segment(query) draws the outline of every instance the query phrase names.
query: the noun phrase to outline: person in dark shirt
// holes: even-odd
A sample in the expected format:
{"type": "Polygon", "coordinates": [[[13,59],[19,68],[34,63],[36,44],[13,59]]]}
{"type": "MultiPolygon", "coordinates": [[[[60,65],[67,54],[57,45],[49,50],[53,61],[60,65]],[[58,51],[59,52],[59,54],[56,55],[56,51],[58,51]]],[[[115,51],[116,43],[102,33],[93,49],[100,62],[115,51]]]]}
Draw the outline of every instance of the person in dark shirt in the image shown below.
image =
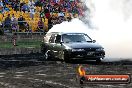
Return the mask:
{"type": "Polygon", "coordinates": [[[10,14],[7,14],[9,15],[5,18],[4,25],[5,31],[13,32],[11,30],[11,21],[10,14]]]}
{"type": "Polygon", "coordinates": [[[44,25],[44,21],[43,23],[42,18],[40,18],[40,20],[38,22],[38,28],[39,32],[44,32],[45,30],[43,29],[45,29],[44,25]]]}
{"type": "Polygon", "coordinates": [[[52,18],[51,16],[48,20],[48,30],[52,28],[53,26],[52,18]]]}
{"type": "Polygon", "coordinates": [[[25,20],[21,14],[20,17],[18,19],[19,31],[21,32],[24,28],[25,30],[25,24],[26,24],[25,20]]]}
{"type": "Polygon", "coordinates": [[[48,9],[46,7],[44,10],[45,16],[48,20],[50,17],[50,13],[48,9]]]}
{"type": "Polygon", "coordinates": [[[23,12],[28,11],[29,11],[29,8],[27,4],[25,2],[23,6],[22,5],[22,10],[23,12]]]}

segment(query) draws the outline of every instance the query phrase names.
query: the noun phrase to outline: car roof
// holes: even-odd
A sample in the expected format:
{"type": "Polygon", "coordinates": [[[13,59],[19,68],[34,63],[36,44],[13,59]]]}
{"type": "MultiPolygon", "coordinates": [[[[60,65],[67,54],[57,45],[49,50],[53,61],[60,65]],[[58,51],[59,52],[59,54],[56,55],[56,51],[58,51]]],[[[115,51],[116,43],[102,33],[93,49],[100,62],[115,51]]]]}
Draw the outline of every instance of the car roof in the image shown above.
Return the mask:
{"type": "Polygon", "coordinates": [[[60,34],[58,35],[67,34],[85,34],[85,33],[73,32],[50,32],[46,34],[60,34]]]}

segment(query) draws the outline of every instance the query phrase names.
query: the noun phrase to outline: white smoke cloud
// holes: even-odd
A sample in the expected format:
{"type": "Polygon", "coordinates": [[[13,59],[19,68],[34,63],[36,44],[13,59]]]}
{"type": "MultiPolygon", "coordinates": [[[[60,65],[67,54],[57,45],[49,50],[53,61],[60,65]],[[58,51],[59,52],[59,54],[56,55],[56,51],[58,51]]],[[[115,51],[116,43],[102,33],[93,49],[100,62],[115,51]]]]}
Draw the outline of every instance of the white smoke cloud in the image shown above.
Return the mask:
{"type": "Polygon", "coordinates": [[[124,19],[124,20],[128,20],[129,18],[132,14],[132,9],[131,11],[132,7],[132,0],[110,0],[110,4],[112,9],[115,9],[112,11],[115,11],[119,13],[119,12],[123,15],[124,19]]]}
{"type": "Polygon", "coordinates": [[[132,15],[131,17],[132,10],[131,12],[132,4],[131,6],[132,1],[128,0],[84,0],[85,4],[90,8],[90,13],[88,17],[88,20],[90,16],[90,19],[97,29],[95,30],[88,28],[87,25],[78,19],[74,19],[70,22],[63,22],[62,24],[58,24],[54,26],[53,27],[49,32],[55,31],[58,32],[81,32],[88,33],[92,38],[97,40],[105,49],[106,53],[106,58],[108,58],[107,60],[111,61],[110,60],[109,58],[117,58],[114,60],[121,60],[120,58],[126,59],[131,58],[132,58],[132,53],[131,55],[132,49],[132,45],[131,47],[132,41],[132,34],[131,36],[132,30],[132,24],[131,26],[132,20],[132,15]],[[125,17],[125,21],[124,19],[125,17]]]}
{"type": "Polygon", "coordinates": [[[95,0],[95,7],[96,9],[95,14],[93,18],[93,21],[97,26],[99,30],[98,30],[96,38],[103,44],[106,50],[106,57],[113,58],[132,58],[132,53],[131,55],[132,49],[131,45],[132,41],[132,37],[131,33],[132,31],[132,27],[131,22],[132,24],[131,14],[131,10],[129,14],[125,11],[129,11],[129,9],[123,7],[127,7],[132,8],[132,7],[128,1],[129,0],[95,0]],[[124,2],[126,2],[128,3],[126,5],[124,2]],[[127,20],[124,20],[124,18],[127,18],[127,20]],[[128,16],[129,15],[129,18],[128,16]]]}
{"type": "Polygon", "coordinates": [[[91,33],[92,32],[92,30],[88,30],[90,29],[80,20],[76,18],[74,19],[72,19],[71,22],[65,21],[63,23],[54,25],[53,28],[48,31],[49,32],[79,32],[86,33],[86,32],[91,33]],[[91,32],[90,32],[90,31],[91,31],[91,32]]]}

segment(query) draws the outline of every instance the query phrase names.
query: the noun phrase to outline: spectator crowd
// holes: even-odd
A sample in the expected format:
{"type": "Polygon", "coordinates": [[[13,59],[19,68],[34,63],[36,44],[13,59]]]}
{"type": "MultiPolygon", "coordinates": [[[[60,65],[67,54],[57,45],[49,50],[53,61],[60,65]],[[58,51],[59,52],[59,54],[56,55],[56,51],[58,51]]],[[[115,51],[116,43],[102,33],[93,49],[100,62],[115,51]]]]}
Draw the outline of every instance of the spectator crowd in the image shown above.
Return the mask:
{"type": "Polygon", "coordinates": [[[63,22],[64,21],[69,21],[73,18],[80,17],[78,16],[83,16],[83,8],[81,0],[0,0],[0,30],[2,30],[5,32],[46,32],[53,27],[53,25],[59,24],[63,22]]]}

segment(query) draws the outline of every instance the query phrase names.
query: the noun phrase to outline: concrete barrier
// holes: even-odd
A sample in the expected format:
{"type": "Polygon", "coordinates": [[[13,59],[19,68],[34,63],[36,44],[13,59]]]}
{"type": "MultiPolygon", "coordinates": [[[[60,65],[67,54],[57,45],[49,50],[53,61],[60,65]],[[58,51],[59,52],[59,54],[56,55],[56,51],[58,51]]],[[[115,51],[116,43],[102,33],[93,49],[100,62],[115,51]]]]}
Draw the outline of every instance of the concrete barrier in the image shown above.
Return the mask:
{"type": "MultiPolygon", "coordinates": [[[[35,53],[39,52],[38,53],[42,52],[40,50],[42,49],[38,48],[31,47],[25,48],[18,48],[14,47],[14,48],[5,49],[1,48],[3,49],[0,48],[0,55],[5,55],[20,54],[24,54],[35,53]]],[[[42,34],[20,34],[18,35],[17,33],[16,37],[17,41],[22,40],[29,40],[34,39],[39,40],[37,39],[42,40],[44,35],[42,34]]],[[[11,34],[7,34],[9,35],[4,35],[2,36],[1,34],[0,39],[0,43],[5,42],[12,42],[13,36],[15,35],[11,34]]]]}
{"type": "Polygon", "coordinates": [[[27,48],[14,48],[4,49],[0,49],[0,55],[6,55],[19,54],[24,54],[37,53],[41,53],[40,48],[34,48],[31,47],[27,48]]]}

